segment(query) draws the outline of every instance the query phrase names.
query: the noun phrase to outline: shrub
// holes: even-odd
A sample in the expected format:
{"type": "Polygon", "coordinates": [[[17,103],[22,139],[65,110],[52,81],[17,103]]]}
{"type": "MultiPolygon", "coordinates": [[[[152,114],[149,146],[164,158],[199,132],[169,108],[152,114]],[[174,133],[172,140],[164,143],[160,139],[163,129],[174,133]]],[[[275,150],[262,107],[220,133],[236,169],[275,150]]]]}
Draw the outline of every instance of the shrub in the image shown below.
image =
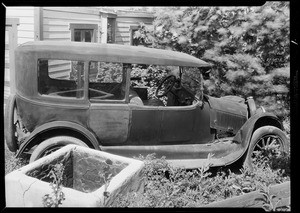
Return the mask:
{"type": "Polygon", "coordinates": [[[208,163],[197,169],[187,170],[173,167],[168,163],[164,157],[157,159],[154,154],[144,157],[140,155],[139,159],[145,162],[144,174],[145,182],[145,187],[144,192],[140,193],[133,192],[128,194],[124,197],[118,197],[117,206],[120,207],[196,207],[203,206],[209,203],[226,199],[231,197],[240,195],[267,187],[273,184],[281,183],[289,180],[290,171],[289,166],[289,153],[269,153],[269,150],[263,150],[254,160],[254,171],[247,168],[242,168],[239,173],[234,173],[229,169],[225,170],[221,168],[214,175],[210,169],[209,160],[211,156],[208,156],[208,163]]]}

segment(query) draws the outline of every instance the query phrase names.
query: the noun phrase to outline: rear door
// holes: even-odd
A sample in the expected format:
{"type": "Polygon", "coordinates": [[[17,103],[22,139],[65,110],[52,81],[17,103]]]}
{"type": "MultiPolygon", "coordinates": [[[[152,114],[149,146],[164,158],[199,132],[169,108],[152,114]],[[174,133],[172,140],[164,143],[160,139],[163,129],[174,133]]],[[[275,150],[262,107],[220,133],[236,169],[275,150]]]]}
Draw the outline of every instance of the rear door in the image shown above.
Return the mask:
{"type": "Polygon", "coordinates": [[[130,112],[129,108],[127,104],[121,104],[103,103],[95,102],[91,101],[90,110],[89,121],[89,125],[91,129],[95,132],[100,141],[103,145],[108,144],[115,144],[124,143],[127,139],[129,130],[130,112]]]}
{"type": "Polygon", "coordinates": [[[89,126],[97,136],[101,144],[106,145],[125,143],[128,137],[130,120],[130,109],[125,100],[126,88],[126,71],[123,71],[123,65],[120,63],[115,63],[97,62],[93,61],[89,63],[89,99],[90,103],[89,118],[89,126]]]}

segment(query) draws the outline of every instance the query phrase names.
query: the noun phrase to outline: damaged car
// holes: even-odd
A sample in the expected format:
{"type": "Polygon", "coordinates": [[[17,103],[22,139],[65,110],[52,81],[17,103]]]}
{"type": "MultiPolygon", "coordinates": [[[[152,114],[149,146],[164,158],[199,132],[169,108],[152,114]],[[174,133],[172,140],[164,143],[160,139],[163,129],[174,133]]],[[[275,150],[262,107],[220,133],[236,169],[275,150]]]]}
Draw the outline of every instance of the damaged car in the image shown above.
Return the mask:
{"type": "Polygon", "coordinates": [[[288,149],[288,140],[283,131],[283,125],[275,115],[256,105],[252,97],[225,96],[218,98],[203,93],[203,74],[212,67],[209,63],[184,53],[151,48],[111,44],[71,42],[35,41],[20,45],[15,52],[15,72],[16,92],[10,96],[5,112],[5,138],[8,148],[18,156],[22,154],[30,154],[30,163],[68,144],[75,144],[119,155],[130,157],[155,153],[157,157],[165,156],[172,165],[184,168],[196,168],[201,166],[211,153],[211,166],[225,166],[233,163],[240,159],[250,167],[254,151],[272,145],[283,151],[288,149]],[[150,67],[155,67],[155,71],[166,75],[157,75],[157,84],[150,88],[140,84],[144,79],[138,72],[150,67]],[[189,79],[191,72],[199,77],[189,79]]]}

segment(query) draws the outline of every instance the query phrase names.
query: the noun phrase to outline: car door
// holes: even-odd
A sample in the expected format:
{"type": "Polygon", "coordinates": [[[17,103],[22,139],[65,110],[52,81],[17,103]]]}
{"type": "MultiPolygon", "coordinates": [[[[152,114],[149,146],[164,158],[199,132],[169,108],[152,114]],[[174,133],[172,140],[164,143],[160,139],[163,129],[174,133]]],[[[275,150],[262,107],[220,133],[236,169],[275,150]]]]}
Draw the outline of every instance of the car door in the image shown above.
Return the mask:
{"type": "Polygon", "coordinates": [[[130,110],[127,104],[103,103],[95,102],[91,101],[90,106],[89,126],[95,133],[99,139],[100,143],[104,145],[107,144],[117,144],[126,142],[128,135],[129,130],[130,114],[130,110]]]}
{"type": "Polygon", "coordinates": [[[130,135],[129,139],[128,144],[137,145],[158,145],[189,141],[193,138],[194,124],[195,120],[196,106],[175,107],[157,106],[145,106],[129,105],[132,110],[130,135]]]}
{"type": "Polygon", "coordinates": [[[129,145],[154,145],[159,144],[159,138],[161,117],[160,108],[162,107],[156,106],[140,106],[133,104],[129,104],[129,106],[131,110],[131,123],[130,134],[129,139],[127,143],[129,145]]]}
{"type": "Polygon", "coordinates": [[[118,144],[126,142],[129,133],[130,117],[130,109],[125,100],[126,94],[126,70],[123,70],[123,65],[120,63],[111,63],[90,61],[89,66],[89,99],[90,103],[89,118],[89,127],[97,136],[101,144],[104,145],[118,144]],[[96,74],[91,71],[96,69],[98,70],[96,74]]]}
{"type": "Polygon", "coordinates": [[[159,111],[160,117],[161,118],[160,125],[160,142],[164,144],[167,143],[182,142],[186,142],[192,140],[193,138],[194,125],[195,121],[196,105],[190,105],[192,106],[187,106],[165,107],[161,107],[159,111]]]}

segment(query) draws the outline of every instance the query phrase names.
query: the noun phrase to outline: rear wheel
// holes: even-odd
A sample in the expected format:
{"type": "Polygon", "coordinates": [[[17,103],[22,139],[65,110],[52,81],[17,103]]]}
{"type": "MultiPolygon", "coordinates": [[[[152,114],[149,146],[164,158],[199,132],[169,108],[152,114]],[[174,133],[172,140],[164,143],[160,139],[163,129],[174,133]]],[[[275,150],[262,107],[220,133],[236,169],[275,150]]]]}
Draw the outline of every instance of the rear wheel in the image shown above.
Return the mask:
{"type": "Polygon", "coordinates": [[[272,149],[272,147],[276,147],[276,149],[278,149],[283,152],[287,152],[288,150],[288,140],[286,136],[283,131],[276,127],[272,126],[266,126],[258,128],[253,134],[252,137],[247,154],[246,158],[243,165],[249,167],[252,171],[253,167],[253,159],[255,156],[254,152],[262,150],[268,148],[272,149]],[[273,146],[273,145],[277,145],[278,146],[273,146]]]}
{"type": "Polygon", "coordinates": [[[73,144],[81,146],[88,147],[84,142],[76,138],[68,136],[57,136],[48,139],[40,143],[35,149],[31,155],[30,159],[30,163],[36,160],[53,152],[69,144],[73,144]]]}

